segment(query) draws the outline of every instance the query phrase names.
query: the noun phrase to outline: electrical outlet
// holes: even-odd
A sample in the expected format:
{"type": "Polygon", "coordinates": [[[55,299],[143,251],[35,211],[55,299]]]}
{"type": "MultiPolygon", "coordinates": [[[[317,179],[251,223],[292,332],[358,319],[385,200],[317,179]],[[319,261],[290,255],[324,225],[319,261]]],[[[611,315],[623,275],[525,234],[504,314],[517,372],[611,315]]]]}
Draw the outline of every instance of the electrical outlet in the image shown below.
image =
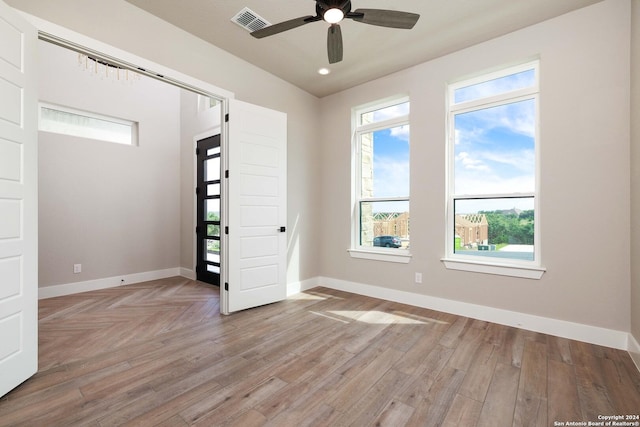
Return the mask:
{"type": "Polygon", "coordinates": [[[422,283],[422,273],[416,272],[415,275],[415,283],[419,284],[422,283]]]}
{"type": "Polygon", "coordinates": [[[82,269],[82,265],[80,264],[74,264],[73,266],[73,270],[74,274],[76,274],[81,273],[82,269]]]}

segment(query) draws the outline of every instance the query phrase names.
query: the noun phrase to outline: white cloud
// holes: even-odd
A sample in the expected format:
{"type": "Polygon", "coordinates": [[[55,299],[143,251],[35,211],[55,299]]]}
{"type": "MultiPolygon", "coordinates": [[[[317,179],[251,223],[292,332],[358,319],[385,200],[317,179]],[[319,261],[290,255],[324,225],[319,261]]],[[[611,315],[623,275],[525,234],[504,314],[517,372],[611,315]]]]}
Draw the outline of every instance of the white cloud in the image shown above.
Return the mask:
{"type": "Polygon", "coordinates": [[[455,192],[458,194],[474,195],[489,194],[503,194],[519,192],[534,192],[535,181],[531,175],[520,175],[507,178],[495,175],[489,172],[485,173],[477,171],[467,171],[456,174],[455,181],[455,192]]]}
{"type": "Polygon", "coordinates": [[[372,112],[373,116],[373,121],[376,122],[382,121],[393,118],[409,114],[410,105],[409,102],[404,103],[388,107],[372,112]]]}
{"type": "Polygon", "coordinates": [[[533,150],[522,150],[518,151],[503,152],[491,151],[486,151],[478,152],[477,154],[481,158],[493,162],[511,166],[519,170],[524,171],[529,173],[533,173],[535,165],[535,154],[533,150]]]}
{"type": "Polygon", "coordinates": [[[490,167],[481,160],[477,158],[472,158],[468,152],[460,152],[456,157],[456,161],[460,162],[462,166],[466,169],[470,170],[479,171],[489,172],[491,171],[490,167]]]}
{"type": "Polygon", "coordinates": [[[382,157],[377,157],[374,162],[374,197],[384,197],[409,196],[409,161],[400,161],[382,157]]]}
{"type": "Polygon", "coordinates": [[[511,104],[510,107],[511,111],[509,115],[503,115],[500,119],[495,121],[500,125],[510,130],[515,133],[532,137],[535,137],[535,122],[533,113],[530,111],[530,107],[528,106],[516,104],[511,104]]]}
{"type": "Polygon", "coordinates": [[[405,126],[401,126],[395,127],[390,129],[390,135],[393,137],[400,139],[400,140],[409,141],[410,126],[408,125],[403,125],[405,126]]]}
{"type": "Polygon", "coordinates": [[[456,90],[456,102],[462,102],[482,98],[508,92],[519,89],[532,86],[534,83],[534,73],[532,69],[527,71],[518,73],[488,81],[460,88],[456,90]]]}

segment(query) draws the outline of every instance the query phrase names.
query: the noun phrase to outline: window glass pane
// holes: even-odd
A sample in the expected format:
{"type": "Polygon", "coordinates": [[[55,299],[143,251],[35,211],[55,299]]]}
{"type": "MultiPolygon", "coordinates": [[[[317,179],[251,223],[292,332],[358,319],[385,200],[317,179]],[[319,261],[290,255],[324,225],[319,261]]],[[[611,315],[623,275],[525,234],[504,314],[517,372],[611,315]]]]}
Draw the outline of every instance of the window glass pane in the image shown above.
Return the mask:
{"type": "Polygon", "coordinates": [[[206,209],[205,218],[206,221],[220,221],[220,199],[214,198],[216,199],[209,199],[205,200],[206,209]]]}
{"type": "Polygon", "coordinates": [[[216,265],[213,265],[207,264],[207,271],[210,272],[218,274],[220,273],[220,266],[216,265]]]}
{"type": "Polygon", "coordinates": [[[205,250],[206,256],[206,261],[218,263],[220,262],[220,240],[212,240],[208,239],[204,241],[206,246],[205,250]]]}
{"type": "Polygon", "coordinates": [[[409,200],[405,201],[360,202],[360,245],[364,247],[371,247],[375,246],[397,248],[407,248],[409,245],[409,200]]]}
{"type": "Polygon", "coordinates": [[[391,106],[367,112],[360,115],[360,124],[363,125],[374,123],[394,118],[405,116],[409,114],[410,107],[410,103],[408,102],[401,103],[391,106]]]}
{"type": "Polygon", "coordinates": [[[220,225],[216,224],[207,224],[207,236],[212,237],[219,237],[220,235],[220,225]]]}
{"type": "Polygon", "coordinates": [[[133,137],[134,123],[113,119],[106,117],[98,118],[95,114],[78,111],[65,111],[47,107],[41,106],[40,111],[39,130],[48,132],[99,140],[123,144],[132,145],[134,141],[133,137]]]}
{"type": "Polygon", "coordinates": [[[216,184],[208,184],[207,187],[207,196],[215,196],[220,195],[220,184],[218,183],[216,184]]]}
{"type": "Polygon", "coordinates": [[[212,148],[211,148],[207,150],[207,156],[211,156],[216,154],[220,154],[220,146],[212,148]]]}
{"type": "Polygon", "coordinates": [[[361,196],[365,198],[376,197],[409,197],[409,125],[396,127],[367,133],[361,135],[361,175],[362,179],[361,190],[361,196]]]}
{"type": "Polygon", "coordinates": [[[215,157],[217,158],[212,158],[205,161],[205,180],[207,181],[220,180],[220,157],[215,157]]]}
{"type": "Polygon", "coordinates": [[[491,80],[459,88],[454,91],[454,104],[460,103],[497,95],[533,86],[535,85],[535,69],[530,69],[524,71],[512,74],[491,80]]]}
{"type": "Polygon", "coordinates": [[[455,233],[454,240],[454,253],[468,255],[534,261],[534,197],[529,197],[513,198],[479,199],[460,199],[454,200],[455,233]]]}
{"type": "Polygon", "coordinates": [[[521,101],[455,115],[454,121],[455,139],[455,168],[454,193],[462,195],[535,192],[535,100],[529,99],[521,101]]]}
{"type": "Polygon", "coordinates": [[[208,97],[203,95],[198,95],[197,99],[198,107],[198,112],[201,112],[206,111],[218,105],[219,101],[215,98],[208,97]]]}

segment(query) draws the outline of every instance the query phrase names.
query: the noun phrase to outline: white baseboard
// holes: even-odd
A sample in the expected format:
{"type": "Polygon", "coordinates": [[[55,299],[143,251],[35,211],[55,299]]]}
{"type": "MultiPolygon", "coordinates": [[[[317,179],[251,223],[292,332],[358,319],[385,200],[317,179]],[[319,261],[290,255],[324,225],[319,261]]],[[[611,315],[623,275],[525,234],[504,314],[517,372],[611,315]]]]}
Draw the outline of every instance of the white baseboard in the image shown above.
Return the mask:
{"type": "Polygon", "coordinates": [[[425,308],[509,326],[604,346],[628,351],[630,334],[624,332],[528,314],[441,298],[353,282],[324,277],[318,277],[312,282],[319,285],[334,289],[425,308]]]}
{"type": "Polygon", "coordinates": [[[183,277],[193,280],[197,280],[197,277],[195,272],[193,269],[189,269],[182,267],[180,267],[180,276],[183,277]]]}
{"type": "Polygon", "coordinates": [[[175,268],[137,273],[118,276],[65,284],[42,287],[38,289],[38,298],[43,299],[72,294],[94,290],[110,288],[119,286],[177,276],[181,276],[181,268],[175,268]]]}
{"type": "Polygon", "coordinates": [[[311,279],[307,279],[299,282],[287,283],[287,297],[288,297],[313,288],[319,286],[319,278],[313,278],[311,279]]]}
{"type": "Polygon", "coordinates": [[[633,335],[629,333],[628,344],[628,351],[638,370],[640,371],[640,345],[633,335]]]}

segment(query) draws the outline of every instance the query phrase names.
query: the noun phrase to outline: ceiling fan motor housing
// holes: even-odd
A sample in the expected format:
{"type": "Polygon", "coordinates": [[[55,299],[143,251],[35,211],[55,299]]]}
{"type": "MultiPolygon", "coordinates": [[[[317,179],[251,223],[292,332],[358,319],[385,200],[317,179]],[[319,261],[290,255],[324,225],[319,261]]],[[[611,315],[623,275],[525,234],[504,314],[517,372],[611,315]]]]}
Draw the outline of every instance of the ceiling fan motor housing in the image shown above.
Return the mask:
{"type": "Polygon", "coordinates": [[[316,0],[316,13],[318,17],[323,17],[325,12],[331,9],[340,9],[345,17],[351,10],[351,0],[316,0]]]}

